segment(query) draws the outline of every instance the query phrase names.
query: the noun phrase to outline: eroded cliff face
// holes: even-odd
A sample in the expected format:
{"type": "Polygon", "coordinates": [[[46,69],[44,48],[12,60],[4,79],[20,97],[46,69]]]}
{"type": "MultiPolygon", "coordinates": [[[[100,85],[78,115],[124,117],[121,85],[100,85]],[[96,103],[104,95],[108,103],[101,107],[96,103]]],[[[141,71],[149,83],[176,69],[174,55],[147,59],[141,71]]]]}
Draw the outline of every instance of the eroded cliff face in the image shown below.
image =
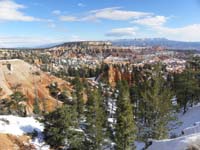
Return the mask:
{"type": "Polygon", "coordinates": [[[127,71],[122,71],[122,70],[118,68],[113,66],[109,66],[108,75],[108,83],[113,87],[115,87],[117,83],[117,81],[122,80],[126,80],[130,85],[131,83],[131,78],[132,80],[131,73],[127,71]]]}
{"type": "Polygon", "coordinates": [[[0,99],[7,98],[16,91],[19,91],[23,93],[28,99],[26,106],[27,112],[28,114],[32,113],[36,95],[39,101],[39,105],[41,110],[44,110],[44,106],[46,111],[50,111],[54,110],[57,106],[62,104],[62,102],[58,101],[53,97],[50,95],[49,90],[47,86],[52,83],[57,82],[60,89],[65,89],[70,92],[72,88],[69,83],[63,80],[49,74],[41,71],[40,69],[35,66],[31,65],[27,63],[22,60],[7,60],[3,61],[0,61],[0,86],[1,90],[0,99]]]}
{"type": "Polygon", "coordinates": [[[34,150],[36,149],[34,145],[30,143],[30,137],[26,136],[27,135],[22,136],[18,136],[7,134],[0,134],[0,149],[3,150],[13,150],[11,149],[25,150],[29,149],[30,150],[34,150]]]}

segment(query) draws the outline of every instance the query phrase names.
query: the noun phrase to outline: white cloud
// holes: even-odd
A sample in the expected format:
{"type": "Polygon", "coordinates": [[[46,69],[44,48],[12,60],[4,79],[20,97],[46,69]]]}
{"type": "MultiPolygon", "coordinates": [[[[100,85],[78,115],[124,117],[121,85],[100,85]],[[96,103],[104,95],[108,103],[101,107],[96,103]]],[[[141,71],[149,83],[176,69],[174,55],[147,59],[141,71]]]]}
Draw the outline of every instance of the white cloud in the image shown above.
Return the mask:
{"type": "Polygon", "coordinates": [[[85,40],[80,37],[81,36],[76,35],[72,35],[70,40],[68,41],[83,41],[85,40]]]}
{"type": "Polygon", "coordinates": [[[193,24],[191,25],[190,25],[182,27],[176,28],[164,27],[164,26],[152,28],[156,31],[154,32],[157,32],[159,36],[166,37],[173,40],[188,41],[200,41],[200,24],[193,24]]]}
{"type": "Polygon", "coordinates": [[[53,39],[45,37],[36,37],[20,36],[1,36],[0,39],[0,47],[3,48],[21,47],[26,47],[39,46],[47,44],[63,42],[64,40],[64,38],[59,39],[55,38],[53,39]]]}
{"type": "Polygon", "coordinates": [[[55,15],[60,15],[61,13],[61,11],[59,10],[56,10],[52,11],[52,14],[55,15]]]}
{"type": "MultiPolygon", "coordinates": [[[[168,18],[169,17],[161,16],[148,16],[143,18],[142,18],[132,21],[132,23],[134,23],[146,26],[150,28],[152,32],[153,35],[159,37],[165,37],[172,40],[185,41],[200,41],[200,24],[192,24],[180,27],[172,28],[174,27],[168,27],[164,24],[167,22],[168,18]]],[[[144,29],[146,29],[145,26],[144,29]]]]}
{"type": "Polygon", "coordinates": [[[163,16],[147,16],[147,17],[140,19],[139,19],[132,21],[132,23],[136,23],[141,25],[152,26],[160,26],[164,25],[167,21],[167,17],[163,16]]]}
{"type": "Polygon", "coordinates": [[[86,5],[82,3],[81,3],[76,4],[80,7],[85,7],[86,5]]]}
{"type": "Polygon", "coordinates": [[[18,4],[11,0],[0,0],[0,21],[39,21],[40,19],[30,16],[26,15],[22,12],[21,13],[21,9],[27,8],[24,5],[18,4]]]}
{"type": "Polygon", "coordinates": [[[79,21],[79,19],[73,16],[61,16],[58,18],[62,21],[70,22],[79,21]]]}
{"type": "Polygon", "coordinates": [[[107,8],[95,10],[89,11],[87,15],[75,17],[76,16],[61,16],[60,19],[62,21],[98,21],[103,19],[112,20],[125,21],[129,20],[136,19],[147,16],[151,15],[151,13],[148,13],[136,11],[129,11],[123,10],[119,7],[109,7],[111,8],[107,8]]]}
{"type": "Polygon", "coordinates": [[[150,37],[163,37],[167,38],[171,40],[184,41],[196,42],[200,42],[200,24],[192,24],[186,26],[174,28],[165,26],[149,26],[151,30],[151,33],[149,33],[145,32],[145,27],[141,29],[137,28],[137,27],[119,28],[112,29],[111,31],[106,33],[105,36],[113,37],[118,38],[130,38],[137,35],[137,37],[143,38],[150,37]]]}
{"type": "Polygon", "coordinates": [[[107,8],[96,10],[90,11],[90,15],[91,15],[98,19],[102,19],[117,20],[127,20],[136,19],[142,17],[148,16],[151,14],[149,13],[135,11],[131,11],[121,10],[121,8],[119,7],[110,7],[112,8],[107,8]]]}
{"type": "Polygon", "coordinates": [[[110,32],[106,33],[106,36],[115,37],[121,37],[119,38],[126,37],[130,37],[136,35],[136,31],[139,30],[137,28],[129,27],[125,28],[116,28],[111,30],[110,32]]]}
{"type": "Polygon", "coordinates": [[[56,24],[53,22],[49,22],[48,25],[49,28],[56,28],[56,24]]]}

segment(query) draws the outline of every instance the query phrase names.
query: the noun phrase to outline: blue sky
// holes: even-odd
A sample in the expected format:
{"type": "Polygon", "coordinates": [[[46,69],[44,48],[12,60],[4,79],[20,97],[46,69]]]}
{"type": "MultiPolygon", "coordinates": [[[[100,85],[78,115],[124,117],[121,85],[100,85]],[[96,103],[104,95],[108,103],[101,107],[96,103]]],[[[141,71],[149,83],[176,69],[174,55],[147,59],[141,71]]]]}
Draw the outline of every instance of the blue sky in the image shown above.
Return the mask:
{"type": "Polygon", "coordinates": [[[52,43],[81,40],[105,40],[127,38],[147,38],[162,37],[174,40],[185,41],[200,41],[200,0],[56,0],[0,0],[0,47],[28,46],[41,45],[48,43],[52,43]]]}

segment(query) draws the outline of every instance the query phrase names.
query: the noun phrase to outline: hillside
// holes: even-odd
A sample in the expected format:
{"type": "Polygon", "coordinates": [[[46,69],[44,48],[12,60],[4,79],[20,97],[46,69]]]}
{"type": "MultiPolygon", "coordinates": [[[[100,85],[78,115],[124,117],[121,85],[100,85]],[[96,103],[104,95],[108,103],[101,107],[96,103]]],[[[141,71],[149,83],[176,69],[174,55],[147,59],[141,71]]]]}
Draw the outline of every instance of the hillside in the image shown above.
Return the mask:
{"type": "Polygon", "coordinates": [[[184,116],[181,112],[178,116],[178,120],[182,122],[182,125],[180,126],[176,129],[172,131],[171,132],[171,133],[175,133],[176,135],[180,135],[180,137],[172,139],[158,140],[153,140],[153,141],[152,145],[147,149],[150,150],[160,150],[161,146],[162,148],[162,150],[186,150],[191,144],[195,143],[194,145],[198,143],[199,145],[200,135],[200,123],[199,125],[200,117],[199,115],[200,111],[200,106],[198,105],[195,106],[190,108],[187,113],[184,114],[184,116]],[[184,135],[182,135],[181,134],[182,130],[184,133],[184,135]]]}
{"type": "Polygon", "coordinates": [[[198,133],[199,134],[194,134],[186,136],[185,136],[178,138],[170,140],[168,139],[169,140],[154,141],[152,146],[149,146],[151,147],[147,149],[149,150],[160,150],[161,147],[162,149],[163,150],[187,150],[188,147],[193,143],[195,143],[195,141],[200,139],[200,134],[198,133]]]}
{"type": "Polygon", "coordinates": [[[16,59],[14,60],[1,60],[0,63],[0,86],[2,90],[1,98],[6,98],[16,90],[18,90],[28,97],[28,103],[27,110],[29,113],[32,112],[34,100],[36,96],[39,98],[40,107],[42,110],[45,104],[45,107],[48,112],[49,111],[53,110],[58,103],[59,102],[49,95],[49,90],[47,87],[50,83],[57,82],[59,87],[62,89],[66,89],[67,91],[71,91],[70,84],[54,76],[48,74],[41,71],[35,66],[33,66],[27,63],[22,60],[18,60],[16,59]]]}

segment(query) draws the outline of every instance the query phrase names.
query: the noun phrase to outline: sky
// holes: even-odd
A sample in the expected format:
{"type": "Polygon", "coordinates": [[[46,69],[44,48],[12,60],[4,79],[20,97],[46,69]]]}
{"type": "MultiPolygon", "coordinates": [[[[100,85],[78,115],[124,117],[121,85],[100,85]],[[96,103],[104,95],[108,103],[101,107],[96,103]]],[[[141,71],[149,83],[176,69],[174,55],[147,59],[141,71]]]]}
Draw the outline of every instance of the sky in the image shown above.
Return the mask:
{"type": "Polygon", "coordinates": [[[41,45],[52,43],[56,43],[72,41],[93,40],[105,40],[124,39],[147,38],[166,38],[171,40],[184,41],[200,41],[200,0],[0,0],[0,47],[23,47],[41,45]]]}

